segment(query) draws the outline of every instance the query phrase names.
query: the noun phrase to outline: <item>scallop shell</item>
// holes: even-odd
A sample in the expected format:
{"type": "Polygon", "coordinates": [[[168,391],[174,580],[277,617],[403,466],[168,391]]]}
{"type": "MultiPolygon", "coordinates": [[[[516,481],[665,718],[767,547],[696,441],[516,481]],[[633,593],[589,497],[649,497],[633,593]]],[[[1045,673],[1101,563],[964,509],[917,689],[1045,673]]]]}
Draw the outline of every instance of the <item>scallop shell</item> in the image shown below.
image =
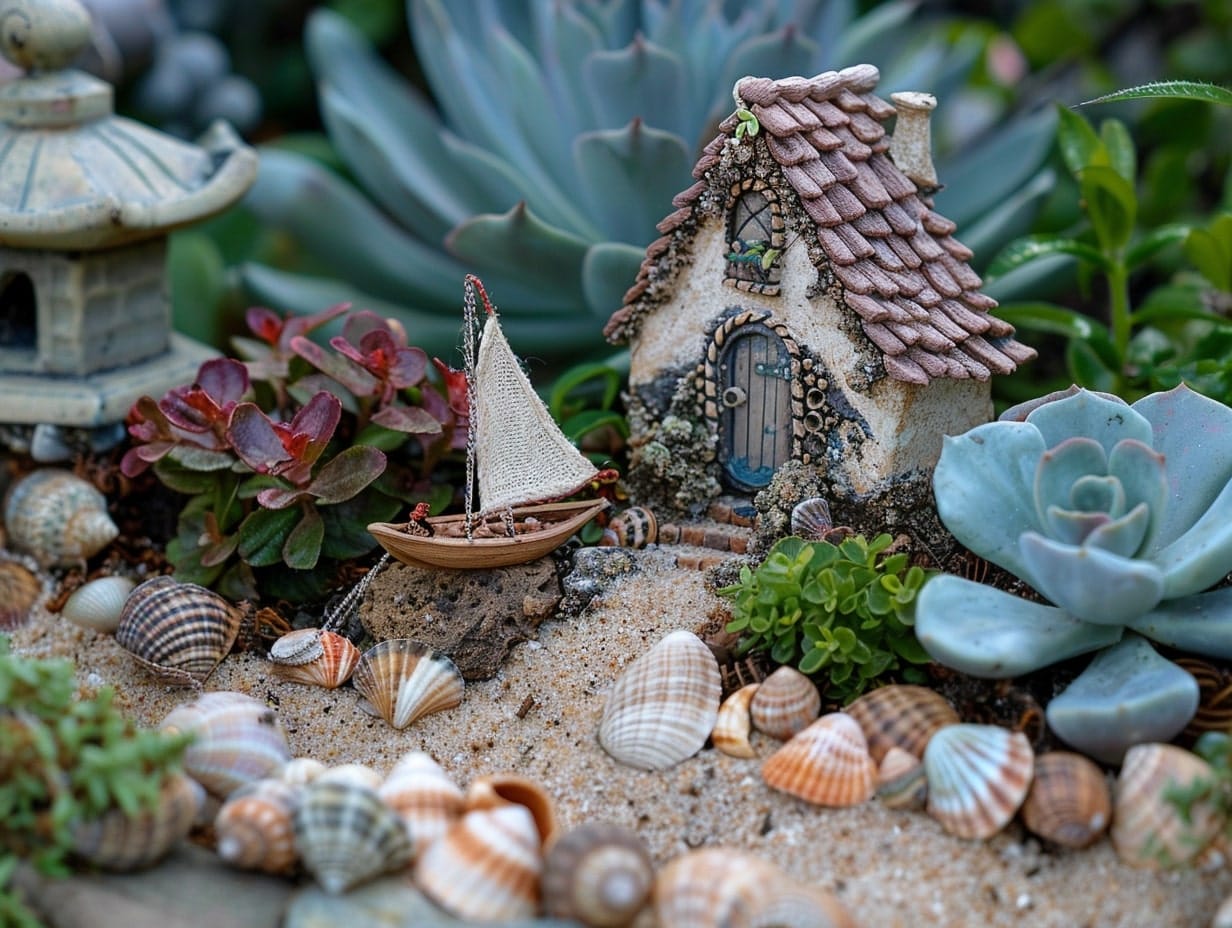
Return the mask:
{"type": "Polygon", "coordinates": [[[896,746],[889,749],[878,768],[876,796],[886,807],[902,809],[920,809],[924,807],[927,794],[927,781],[922,761],[902,748],[896,746]]]}
{"type": "Polygon", "coordinates": [[[639,549],[657,541],[657,521],[653,511],[643,507],[631,507],[611,519],[599,542],[599,546],[618,546],[639,549]]]}
{"type": "Polygon", "coordinates": [[[221,806],[214,823],[219,857],[235,868],[287,875],[295,869],[299,858],[294,835],[294,813],[305,788],[274,779],[263,779],[240,787],[221,806]]]}
{"type": "Polygon", "coordinates": [[[802,501],[793,508],[790,518],[791,533],[809,541],[817,541],[824,540],[826,536],[834,527],[828,502],[823,497],[815,497],[802,501]]]}
{"type": "Polygon", "coordinates": [[[349,680],[361,657],[359,649],[345,637],[330,631],[312,628],[294,631],[280,637],[270,648],[270,656],[275,673],[283,679],[333,689],[349,680]]]}
{"type": "Polygon", "coordinates": [[[621,763],[649,770],[664,770],[699,751],[713,729],[717,717],[721,692],[721,678],[717,662],[710,648],[691,632],[678,630],[668,634],[652,648],[632,662],[613,686],[606,703],[598,734],[599,742],[607,753],[621,763]]]}
{"type": "Polygon", "coordinates": [[[449,658],[412,639],[391,639],[379,643],[365,652],[359,661],[353,676],[354,686],[386,721],[396,729],[402,730],[424,715],[457,706],[461,702],[464,683],[461,673],[449,658]]]}
{"type": "Polygon", "coordinates": [[[535,914],[539,899],[539,882],[542,866],[539,834],[532,815],[524,806],[510,804],[466,813],[444,836],[423,850],[415,867],[415,881],[424,892],[449,913],[463,919],[496,921],[530,917],[535,914]]]}
{"type": "Polygon", "coordinates": [[[757,756],[749,741],[751,722],[749,706],[760,684],[752,683],[740,688],[727,697],[720,706],[716,723],[711,734],[711,739],[716,749],[730,756],[744,758],[751,758],[757,756]]]}
{"type": "Polygon", "coordinates": [[[750,705],[751,721],[756,729],[779,740],[787,740],[816,720],[820,712],[821,696],[815,684],[806,676],[794,668],[785,665],[779,667],[762,682],[750,705]]]}
{"type": "Polygon", "coordinates": [[[304,786],[314,781],[328,769],[325,764],[313,758],[307,757],[290,759],[276,771],[277,778],[293,786],[304,786]]]}
{"type": "Polygon", "coordinates": [[[275,712],[263,702],[241,693],[221,691],[204,693],[191,702],[176,707],[162,721],[160,728],[166,731],[191,732],[195,737],[184,753],[184,770],[215,796],[225,798],[243,784],[270,776],[290,759],[291,753],[284,730],[275,712]]]}
{"type": "Polygon", "coordinates": [[[188,834],[205,800],[201,786],[185,774],[177,772],[169,775],[161,788],[155,808],[129,816],[117,807],[110,809],[97,819],[77,825],[73,833],[73,849],[77,855],[103,869],[121,871],[140,869],[156,863],[181,839],[188,834]]]}
{"type": "Polygon", "coordinates": [[[962,838],[987,839],[1000,831],[1013,817],[1023,802],[1031,783],[1034,764],[1033,752],[1025,735],[992,725],[958,724],[941,729],[929,740],[923,758],[928,787],[927,811],[948,832],[962,838]]]}
{"type": "Polygon", "coordinates": [[[294,816],[296,845],[305,866],[327,893],[338,894],[375,877],[404,867],[410,862],[413,850],[410,838],[396,813],[382,802],[374,790],[355,783],[339,782],[323,782],[319,780],[307,786],[294,816]]]}
{"type": "Polygon", "coordinates": [[[1214,777],[1212,766],[1196,755],[1169,744],[1148,743],[1132,746],[1126,754],[1114,790],[1114,805],[1110,836],[1118,856],[1131,866],[1155,869],[1179,866],[1196,859],[1217,836],[1225,824],[1224,814],[1207,801],[1193,802],[1187,822],[1177,805],[1165,794],[1214,777]]]}
{"type": "Polygon", "coordinates": [[[108,514],[106,498],[92,484],[63,469],[46,468],[31,473],[13,484],[6,497],[4,515],[9,544],[15,549],[32,555],[42,567],[72,566],[83,562],[105,548],[120,533],[108,514]]]}
{"type": "Polygon", "coordinates": [[[932,690],[921,686],[896,684],[881,687],[864,694],[855,700],[843,710],[859,722],[868,741],[870,752],[876,762],[880,763],[891,746],[897,746],[922,759],[928,741],[938,729],[961,722],[958,714],[944,697],[932,690]]]}
{"type": "Polygon", "coordinates": [[[769,862],[746,852],[724,847],[711,847],[692,851],[671,860],[657,873],[653,895],[654,911],[659,925],[675,928],[855,928],[855,922],[836,897],[822,889],[799,884],[769,862]]]}
{"type": "Polygon", "coordinates": [[[483,775],[469,785],[464,798],[464,811],[494,808],[504,805],[513,804],[525,807],[531,814],[539,834],[541,847],[545,847],[553,841],[559,829],[559,823],[554,798],[541,784],[531,779],[508,773],[483,775]]]}
{"type": "Polygon", "coordinates": [[[46,592],[43,581],[31,567],[16,560],[0,559],[0,633],[11,631],[23,625],[29,619],[32,609],[44,596],[46,592]]]}
{"type": "Polygon", "coordinates": [[[1052,751],[1036,757],[1032,784],[1021,811],[1024,824],[1034,834],[1065,847],[1083,848],[1097,841],[1107,829],[1111,820],[1111,795],[1104,773],[1096,764],[1082,755],[1065,751],[1052,751]]]}
{"type": "Polygon", "coordinates": [[[426,752],[413,751],[401,758],[377,791],[380,798],[400,816],[418,851],[445,835],[449,828],[463,814],[464,792],[426,752]]]}
{"type": "Polygon", "coordinates": [[[633,831],[616,825],[588,823],[566,832],[551,847],[544,860],[541,884],[546,915],[573,919],[593,928],[613,928],[630,924],[648,901],[654,884],[654,867],[645,845],[633,831]]]}
{"type": "Polygon", "coordinates": [[[116,633],[116,641],[165,683],[200,687],[229,652],[237,639],[243,620],[243,612],[212,591],[194,584],[178,582],[168,576],[159,576],[146,581],[135,588],[127,598],[116,633]]]}
{"type": "Polygon", "coordinates": [[[765,761],[762,767],[762,779],[773,788],[789,793],[813,804],[838,807],[858,804],[872,798],[876,788],[877,768],[869,754],[866,741],[858,723],[845,713],[830,713],[818,719],[796,735],[765,761]]]}
{"type": "Polygon", "coordinates": [[[61,609],[61,616],[79,626],[101,633],[114,633],[118,628],[125,604],[136,584],[131,578],[116,575],[100,577],[84,584],[70,595],[61,609]]]}

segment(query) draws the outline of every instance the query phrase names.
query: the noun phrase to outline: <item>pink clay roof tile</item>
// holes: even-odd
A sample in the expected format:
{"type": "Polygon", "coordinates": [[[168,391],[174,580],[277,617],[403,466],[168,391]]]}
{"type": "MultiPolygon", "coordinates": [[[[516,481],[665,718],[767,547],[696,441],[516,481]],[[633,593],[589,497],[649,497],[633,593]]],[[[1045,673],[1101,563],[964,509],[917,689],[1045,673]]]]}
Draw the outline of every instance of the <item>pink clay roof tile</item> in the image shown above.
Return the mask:
{"type": "MultiPolygon", "coordinates": [[[[882,123],[896,112],[892,105],[873,94],[879,76],[876,67],[861,65],[808,78],[745,78],[738,83],[738,94],[760,122],[761,132],[753,144],[764,144],[812,223],[828,269],[841,288],[843,301],[860,319],[863,332],[882,353],[886,374],[900,381],[924,384],[935,378],[988,380],[993,374],[1007,374],[1036,354],[1013,338],[1013,327],[988,313],[997,303],[979,291],[981,279],[967,264],[972,252],[952,237],[957,226],[933,210],[929,199],[896,167],[888,152],[890,140],[882,123]]],[[[676,209],[657,226],[663,236],[649,245],[638,278],[604,329],[612,341],[626,341],[635,335],[642,319],[663,302],[668,272],[673,240],[694,234],[689,224],[709,186],[706,173],[721,162],[724,146],[733,138],[739,121],[732,115],[720,122],[720,134],[706,145],[692,174],[698,181],[672,199],[676,209]]],[[[714,192],[726,199],[728,190],[714,192]]]]}

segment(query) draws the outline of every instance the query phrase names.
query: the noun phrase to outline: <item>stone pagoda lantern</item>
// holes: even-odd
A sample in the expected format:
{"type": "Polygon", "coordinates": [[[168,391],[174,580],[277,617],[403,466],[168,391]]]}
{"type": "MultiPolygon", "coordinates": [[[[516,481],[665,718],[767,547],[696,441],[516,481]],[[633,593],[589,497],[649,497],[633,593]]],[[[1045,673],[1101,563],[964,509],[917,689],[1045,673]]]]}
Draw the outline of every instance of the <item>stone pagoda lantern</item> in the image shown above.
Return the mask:
{"type": "Polygon", "coordinates": [[[168,233],[223,211],[244,195],[256,177],[257,155],[223,122],[216,123],[194,146],[113,113],[113,87],[67,65],[89,41],[92,22],[78,0],[8,0],[0,17],[0,52],[27,74],[0,86],[0,423],[12,448],[27,443],[53,445],[66,434],[92,436],[95,448],[120,440],[123,420],[132,403],[144,394],[159,396],[175,385],[192,382],[201,362],[216,353],[172,331],[165,266],[168,233]]]}

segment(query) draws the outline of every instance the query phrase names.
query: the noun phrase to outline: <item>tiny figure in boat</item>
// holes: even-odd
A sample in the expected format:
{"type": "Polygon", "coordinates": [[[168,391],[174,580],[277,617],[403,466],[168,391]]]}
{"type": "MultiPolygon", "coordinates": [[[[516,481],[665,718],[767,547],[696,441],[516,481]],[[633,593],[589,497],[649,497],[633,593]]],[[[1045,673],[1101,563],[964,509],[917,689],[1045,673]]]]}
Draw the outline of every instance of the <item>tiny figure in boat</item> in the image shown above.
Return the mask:
{"type": "Polygon", "coordinates": [[[410,512],[404,531],[408,534],[424,537],[432,537],[435,533],[434,527],[427,521],[430,508],[428,502],[418,502],[410,512]]]}

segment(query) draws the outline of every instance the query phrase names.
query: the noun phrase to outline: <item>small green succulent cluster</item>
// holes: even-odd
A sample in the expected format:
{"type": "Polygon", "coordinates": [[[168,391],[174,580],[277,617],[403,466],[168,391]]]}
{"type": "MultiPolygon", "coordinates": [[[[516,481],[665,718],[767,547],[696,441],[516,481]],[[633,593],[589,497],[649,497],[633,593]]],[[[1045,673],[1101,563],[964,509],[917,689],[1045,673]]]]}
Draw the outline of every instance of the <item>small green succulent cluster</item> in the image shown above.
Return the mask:
{"type": "Polygon", "coordinates": [[[1232,839],[1232,732],[1216,731],[1206,732],[1198,738],[1192,750],[1210,765],[1213,772],[1210,777],[1200,777],[1185,787],[1170,785],[1165,792],[1165,798],[1174,803],[1186,822],[1192,821],[1195,815],[1195,806],[1201,804],[1222,819],[1225,836],[1232,839]]]}
{"type": "MultiPolygon", "coordinates": [[[[72,663],[62,660],[29,659],[11,653],[8,639],[0,636],[0,822],[0,888],[6,884],[19,859],[31,860],[44,873],[65,874],[64,860],[72,846],[74,825],[95,819],[113,807],[132,815],[153,807],[167,776],[178,769],[191,736],[138,729],[113,706],[114,690],[106,687],[91,699],[77,700],[72,663]]],[[[17,915],[22,911],[16,901],[0,891],[0,923],[23,922],[17,915]]]]}
{"type": "Polygon", "coordinates": [[[742,568],[740,582],[717,592],[733,601],[733,617],[726,630],[741,633],[740,653],[764,649],[777,664],[795,664],[801,672],[812,675],[825,671],[829,679],[825,695],[846,701],[861,694],[870,684],[888,672],[902,670],[905,679],[912,680],[920,673],[902,665],[927,663],[929,657],[916,640],[913,629],[913,602],[928,573],[918,566],[908,567],[907,553],[886,553],[893,540],[887,533],[870,540],[854,535],[837,545],[822,541],[809,542],[794,536],[779,540],[756,569],[742,568]]]}

